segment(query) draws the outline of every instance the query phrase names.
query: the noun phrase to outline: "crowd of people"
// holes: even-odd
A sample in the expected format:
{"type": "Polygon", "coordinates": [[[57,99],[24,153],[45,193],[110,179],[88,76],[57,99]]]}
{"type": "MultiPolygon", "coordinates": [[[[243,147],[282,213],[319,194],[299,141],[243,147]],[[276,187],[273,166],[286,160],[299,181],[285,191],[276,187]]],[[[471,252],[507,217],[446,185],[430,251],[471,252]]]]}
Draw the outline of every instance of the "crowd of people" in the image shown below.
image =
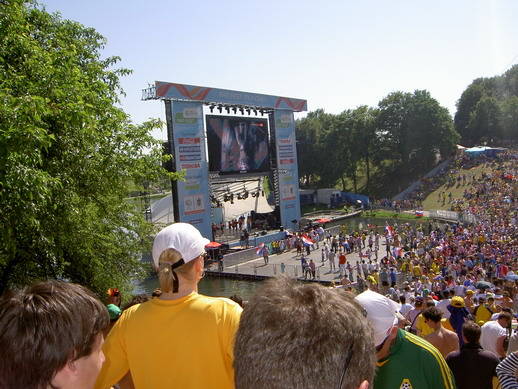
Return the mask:
{"type": "Polygon", "coordinates": [[[0,300],[0,388],[76,388],[80,389],[133,388],[305,388],[334,387],[350,389],[434,388],[492,388],[498,376],[502,389],[518,388],[518,332],[513,330],[518,309],[518,225],[516,211],[516,157],[508,152],[488,164],[490,172],[472,179],[464,192],[460,207],[476,216],[477,222],[470,225],[387,225],[382,233],[375,225],[349,234],[329,235],[321,226],[286,238],[285,249],[295,248],[314,279],[314,259],[305,260],[304,250],[319,250],[325,262],[343,277],[339,287],[328,287],[315,283],[303,283],[283,277],[267,280],[245,306],[236,295],[233,299],[205,296],[198,293],[198,284],[204,273],[206,239],[191,224],[175,223],[165,228],[155,236],[152,255],[161,287],[151,296],[137,296],[121,309],[121,295],[117,288],[109,289],[104,303],[82,286],[62,281],[46,281],[3,295],[0,300]],[[353,264],[345,258],[352,252],[360,253],[360,260],[353,264]]]}

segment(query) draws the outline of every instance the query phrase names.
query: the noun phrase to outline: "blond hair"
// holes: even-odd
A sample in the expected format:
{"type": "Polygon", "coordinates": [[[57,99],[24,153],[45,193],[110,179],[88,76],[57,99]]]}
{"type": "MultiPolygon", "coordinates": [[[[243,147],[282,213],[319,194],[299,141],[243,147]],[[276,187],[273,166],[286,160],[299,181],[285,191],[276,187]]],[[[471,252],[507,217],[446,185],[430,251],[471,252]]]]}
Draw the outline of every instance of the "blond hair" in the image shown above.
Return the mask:
{"type": "MultiPolygon", "coordinates": [[[[175,278],[171,266],[181,260],[182,258],[181,254],[176,250],[171,248],[165,250],[160,254],[159,261],[158,275],[161,292],[169,292],[174,291],[175,278]]],[[[175,272],[184,279],[191,281],[195,280],[194,267],[195,261],[191,259],[191,261],[174,269],[175,272]]]]}

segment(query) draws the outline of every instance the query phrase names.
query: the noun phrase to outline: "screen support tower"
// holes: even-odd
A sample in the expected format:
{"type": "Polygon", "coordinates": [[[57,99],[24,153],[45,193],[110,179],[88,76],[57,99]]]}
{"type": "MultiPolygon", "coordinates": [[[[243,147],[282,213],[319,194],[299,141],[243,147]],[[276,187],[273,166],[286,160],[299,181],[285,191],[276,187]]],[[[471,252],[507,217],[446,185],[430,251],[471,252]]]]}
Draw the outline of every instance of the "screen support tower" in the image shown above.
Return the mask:
{"type": "Polygon", "coordinates": [[[213,108],[245,112],[268,114],[271,137],[270,155],[272,159],[270,175],[274,179],[273,186],[276,202],[280,207],[281,224],[286,228],[295,228],[301,216],[300,207],[294,112],[307,111],[307,101],[300,99],[173,83],[157,81],[151,86],[143,90],[142,100],[163,100],[165,104],[168,139],[173,155],[173,169],[177,171],[185,170],[185,180],[172,182],[172,195],[175,221],[186,222],[195,225],[205,237],[212,239],[211,218],[211,203],[207,149],[204,123],[203,104],[213,108]]]}

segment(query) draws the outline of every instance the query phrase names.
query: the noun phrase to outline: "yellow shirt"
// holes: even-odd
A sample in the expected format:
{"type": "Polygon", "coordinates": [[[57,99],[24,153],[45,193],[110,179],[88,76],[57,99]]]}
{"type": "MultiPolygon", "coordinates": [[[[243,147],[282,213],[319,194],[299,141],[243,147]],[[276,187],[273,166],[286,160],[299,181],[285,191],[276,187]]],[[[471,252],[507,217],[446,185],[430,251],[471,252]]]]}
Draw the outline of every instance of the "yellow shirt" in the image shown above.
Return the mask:
{"type": "MultiPolygon", "coordinates": [[[[424,317],[422,314],[417,318],[415,328],[421,331],[419,335],[419,336],[423,337],[434,332],[434,331],[429,325],[424,322],[424,317]]],[[[454,331],[450,324],[448,319],[442,317],[441,322],[442,326],[446,329],[451,330],[449,331],[454,331]]]]}
{"type": "Polygon", "coordinates": [[[419,332],[418,331],[419,336],[423,337],[435,331],[429,326],[425,323],[425,319],[423,315],[424,314],[420,314],[416,322],[415,327],[419,332]]]}
{"type": "Polygon", "coordinates": [[[234,388],[233,357],[233,345],[242,309],[239,305],[228,299],[208,297],[194,292],[178,300],[164,300],[156,299],[131,307],[124,312],[108,335],[103,347],[106,359],[96,384],[95,389],[104,389],[109,388],[116,383],[130,370],[133,381],[136,389],[169,389],[173,388],[190,389],[214,388],[229,389],[234,388]]]}
{"type": "MultiPolygon", "coordinates": [[[[486,322],[491,318],[492,314],[485,305],[479,305],[476,309],[475,319],[477,324],[481,325],[480,326],[486,322]]],[[[495,312],[494,310],[493,313],[495,312]]]]}

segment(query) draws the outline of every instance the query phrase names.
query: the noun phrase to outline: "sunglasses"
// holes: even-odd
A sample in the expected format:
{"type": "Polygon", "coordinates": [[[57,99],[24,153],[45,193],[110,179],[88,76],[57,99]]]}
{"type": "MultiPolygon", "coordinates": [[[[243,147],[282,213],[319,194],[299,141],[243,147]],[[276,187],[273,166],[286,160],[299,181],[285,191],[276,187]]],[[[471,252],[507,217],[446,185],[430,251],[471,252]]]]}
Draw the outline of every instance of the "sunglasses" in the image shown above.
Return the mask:
{"type": "Polygon", "coordinates": [[[349,346],[347,351],[345,355],[345,359],[344,366],[342,372],[338,389],[341,389],[343,384],[343,381],[345,377],[348,367],[352,358],[353,345],[352,342],[349,346]]]}

